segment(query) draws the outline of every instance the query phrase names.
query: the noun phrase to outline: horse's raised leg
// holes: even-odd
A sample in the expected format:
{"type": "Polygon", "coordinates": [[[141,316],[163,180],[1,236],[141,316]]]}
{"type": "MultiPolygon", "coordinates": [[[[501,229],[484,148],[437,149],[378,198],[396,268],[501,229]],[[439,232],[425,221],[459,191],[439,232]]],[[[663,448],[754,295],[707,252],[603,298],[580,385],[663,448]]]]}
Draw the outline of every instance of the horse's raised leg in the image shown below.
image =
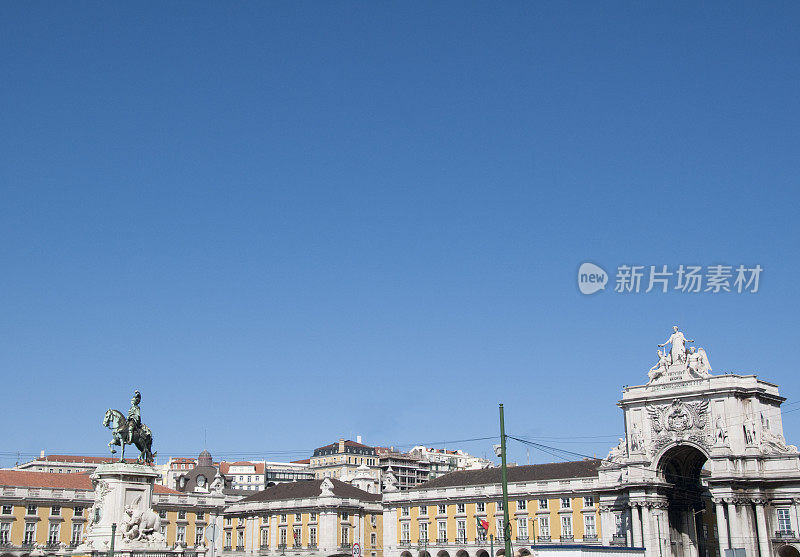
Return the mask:
{"type": "Polygon", "coordinates": [[[113,438],[112,441],[108,443],[108,446],[112,455],[116,453],[116,450],[111,446],[115,444],[113,438]]]}

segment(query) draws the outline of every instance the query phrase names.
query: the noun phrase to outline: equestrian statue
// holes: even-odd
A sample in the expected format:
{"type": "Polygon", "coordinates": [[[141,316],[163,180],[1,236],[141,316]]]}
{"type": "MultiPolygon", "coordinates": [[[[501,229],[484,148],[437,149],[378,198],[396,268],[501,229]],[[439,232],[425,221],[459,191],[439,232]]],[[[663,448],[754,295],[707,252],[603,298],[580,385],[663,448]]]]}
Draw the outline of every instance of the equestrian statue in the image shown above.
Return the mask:
{"type": "Polygon", "coordinates": [[[139,449],[140,453],[136,463],[152,464],[153,460],[157,453],[152,451],[152,442],[153,438],[151,430],[141,421],[139,404],[141,400],[141,393],[137,389],[132,399],[130,408],[127,417],[120,411],[113,409],[108,409],[105,414],[102,425],[111,429],[113,437],[108,444],[111,453],[115,455],[114,445],[121,447],[120,462],[124,461],[125,445],[134,445],[139,449]]]}

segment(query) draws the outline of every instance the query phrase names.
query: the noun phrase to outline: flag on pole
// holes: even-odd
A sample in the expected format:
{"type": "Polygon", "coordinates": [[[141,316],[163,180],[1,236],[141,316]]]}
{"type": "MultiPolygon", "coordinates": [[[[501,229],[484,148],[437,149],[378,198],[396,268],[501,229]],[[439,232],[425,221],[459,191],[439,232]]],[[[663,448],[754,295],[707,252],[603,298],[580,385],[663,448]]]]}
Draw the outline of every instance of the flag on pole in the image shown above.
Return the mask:
{"type": "Polygon", "coordinates": [[[480,517],[476,517],[477,524],[477,528],[479,529],[483,529],[484,533],[488,533],[489,524],[486,520],[482,520],[480,517]]]}

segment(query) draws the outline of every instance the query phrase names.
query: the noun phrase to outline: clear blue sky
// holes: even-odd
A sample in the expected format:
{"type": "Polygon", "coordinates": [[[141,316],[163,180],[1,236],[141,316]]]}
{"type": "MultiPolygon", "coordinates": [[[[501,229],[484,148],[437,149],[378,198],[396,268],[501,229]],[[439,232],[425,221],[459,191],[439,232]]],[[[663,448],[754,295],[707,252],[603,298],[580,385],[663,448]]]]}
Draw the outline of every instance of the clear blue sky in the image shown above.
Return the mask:
{"type": "MultiPolygon", "coordinates": [[[[789,402],[800,400],[797,366],[800,109],[800,6],[796,3],[463,3],[242,2],[209,4],[5,2],[0,9],[0,272],[1,465],[14,464],[10,452],[104,454],[110,435],[99,423],[107,407],[127,409],[133,389],[142,389],[142,419],[153,428],[160,457],[197,454],[205,445],[218,457],[303,458],[316,446],[361,433],[367,443],[402,445],[496,435],[498,402],[505,402],[508,433],[539,438],[581,452],[605,455],[624,427],[616,403],[624,384],[640,384],[675,322],[707,349],[715,371],[753,372],[780,385],[789,402]],[[583,260],[597,262],[611,272],[620,264],[760,264],[764,269],[758,294],[579,294],[576,269],[583,260]]],[[[800,442],[800,411],[785,416],[788,441],[800,442]]],[[[490,450],[490,441],[458,444],[479,455],[490,450]]],[[[516,444],[510,457],[524,463],[525,449],[516,444]]]]}

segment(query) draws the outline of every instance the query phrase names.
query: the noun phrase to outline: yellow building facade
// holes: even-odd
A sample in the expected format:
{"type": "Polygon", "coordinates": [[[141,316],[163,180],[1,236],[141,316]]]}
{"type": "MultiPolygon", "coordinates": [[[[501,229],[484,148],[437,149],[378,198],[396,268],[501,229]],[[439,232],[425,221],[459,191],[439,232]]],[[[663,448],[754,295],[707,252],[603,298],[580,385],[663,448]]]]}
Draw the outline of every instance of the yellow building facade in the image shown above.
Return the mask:
{"type": "MultiPolygon", "coordinates": [[[[11,470],[0,470],[0,557],[26,557],[30,555],[54,555],[78,547],[84,539],[90,519],[95,496],[89,474],[68,474],[11,470]]],[[[220,499],[183,494],[156,484],[153,497],[153,508],[161,517],[161,532],[165,537],[169,548],[183,547],[186,554],[193,554],[191,548],[208,546],[204,530],[214,516],[221,514],[224,502],[220,499]]]]}
{"type": "MultiPolygon", "coordinates": [[[[386,556],[488,557],[502,549],[505,526],[499,468],[453,472],[404,492],[383,493],[383,504],[386,527],[384,549],[386,556]]],[[[554,543],[598,544],[601,537],[599,497],[596,491],[600,460],[509,467],[509,527],[515,554],[528,554],[533,544],[554,543]]]]}
{"type": "Polygon", "coordinates": [[[230,555],[352,555],[356,543],[362,554],[368,557],[383,557],[384,522],[380,495],[369,493],[334,478],[318,480],[280,484],[257,493],[227,507],[224,516],[223,551],[230,555]]]}

